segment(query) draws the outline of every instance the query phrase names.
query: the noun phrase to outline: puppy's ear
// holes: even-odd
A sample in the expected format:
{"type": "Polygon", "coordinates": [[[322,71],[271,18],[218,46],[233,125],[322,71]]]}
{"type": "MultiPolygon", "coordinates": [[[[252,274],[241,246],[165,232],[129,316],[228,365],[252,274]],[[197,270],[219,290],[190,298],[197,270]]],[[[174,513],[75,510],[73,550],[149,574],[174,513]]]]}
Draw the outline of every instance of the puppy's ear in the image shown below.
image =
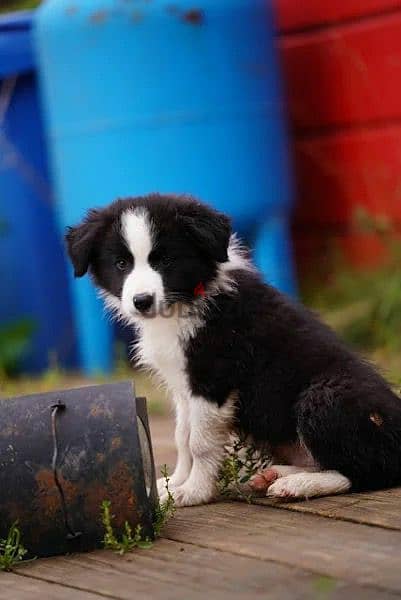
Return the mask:
{"type": "Polygon", "coordinates": [[[208,210],[208,212],[200,211],[192,216],[184,216],[178,217],[185,228],[188,235],[200,249],[214,260],[218,262],[225,262],[229,259],[227,253],[231,231],[231,223],[229,218],[225,215],[216,211],[208,210]]]}
{"type": "Polygon", "coordinates": [[[91,258],[96,240],[99,234],[105,225],[105,218],[102,210],[95,209],[88,212],[86,217],[83,222],[76,226],[67,228],[67,232],[65,237],[68,253],[74,268],[74,273],[75,277],[81,277],[87,272],[91,262],[91,258]]]}

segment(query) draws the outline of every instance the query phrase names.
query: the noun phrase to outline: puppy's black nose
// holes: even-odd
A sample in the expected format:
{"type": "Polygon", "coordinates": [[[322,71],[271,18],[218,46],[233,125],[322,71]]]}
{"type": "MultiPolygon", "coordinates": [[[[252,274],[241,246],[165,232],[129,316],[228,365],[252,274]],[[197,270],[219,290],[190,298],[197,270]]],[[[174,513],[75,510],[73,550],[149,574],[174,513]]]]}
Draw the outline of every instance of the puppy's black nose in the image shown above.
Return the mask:
{"type": "Polygon", "coordinates": [[[135,307],[138,311],[142,313],[146,312],[152,307],[154,299],[152,295],[144,293],[145,294],[139,294],[135,296],[134,295],[133,302],[135,307]]]}

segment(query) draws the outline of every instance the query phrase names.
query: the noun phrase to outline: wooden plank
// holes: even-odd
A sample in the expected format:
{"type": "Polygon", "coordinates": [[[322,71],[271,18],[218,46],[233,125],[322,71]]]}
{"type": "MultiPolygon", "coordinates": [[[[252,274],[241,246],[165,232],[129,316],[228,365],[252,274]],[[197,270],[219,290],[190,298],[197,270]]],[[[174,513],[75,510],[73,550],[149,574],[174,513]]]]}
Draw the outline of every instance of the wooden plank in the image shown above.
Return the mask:
{"type": "Polygon", "coordinates": [[[279,39],[280,50],[291,118],[295,130],[305,130],[337,125],[346,125],[371,121],[397,119],[401,118],[401,46],[399,42],[401,35],[401,11],[395,15],[377,18],[352,25],[334,27],[323,31],[295,36],[284,36],[279,39]]]}
{"type": "Polygon", "coordinates": [[[165,533],[166,537],[178,541],[190,540],[195,544],[245,556],[269,560],[312,571],[321,575],[339,578],[363,585],[369,585],[401,593],[401,572],[399,567],[401,551],[401,532],[392,531],[305,514],[301,515],[294,512],[267,507],[259,507],[259,511],[255,512],[256,507],[237,503],[221,503],[210,506],[182,509],[168,526],[165,533]]]}
{"type": "Polygon", "coordinates": [[[283,504],[278,505],[265,498],[256,499],[255,502],[262,505],[279,507],[296,512],[309,513],[332,518],[370,525],[393,530],[401,531],[401,487],[389,490],[384,490],[370,493],[352,494],[323,498],[319,498],[303,502],[283,504]]]}
{"type": "Polygon", "coordinates": [[[356,128],[350,131],[298,140],[295,144],[295,164],[299,195],[295,217],[298,224],[308,224],[337,226],[353,222],[356,207],[361,206],[369,213],[375,215],[386,215],[391,219],[401,222],[401,153],[400,149],[401,125],[375,128],[356,128]]]}
{"type": "Polygon", "coordinates": [[[322,0],[277,0],[275,4],[279,29],[287,31],[297,30],[310,27],[342,21],[348,19],[353,19],[374,14],[378,14],[401,7],[401,0],[330,0],[330,2],[322,2],[322,0]]]}
{"type": "MultiPolygon", "coordinates": [[[[149,551],[139,551],[121,557],[109,552],[98,552],[86,555],[41,561],[24,569],[26,573],[42,579],[77,586],[81,589],[90,589],[104,597],[127,599],[142,598],[182,600],[195,599],[203,600],[206,594],[216,600],[232,598],[275,598],[286,599],[319,597],[320,592],[330,593],[330,600],[361,597],[368,600],[377,599],[377,589],[361,586],[338,579],[324,578],[301,569],[229,553],[168,540],[161,540],[149,551]]],[[[381,592],[380,598],[396,598],[391,593],[381,592]]]]}
{"type": "Polygon", "coordinates": [[[25,577],[12,573],[0,573],[0,600],[31,600],[37,598],[49,600],[98,600],[99,598],[96,594],[88,593],[66,587],[64,587],[61,581],[61,585],[50,583],[36,579],[25,577]]]}

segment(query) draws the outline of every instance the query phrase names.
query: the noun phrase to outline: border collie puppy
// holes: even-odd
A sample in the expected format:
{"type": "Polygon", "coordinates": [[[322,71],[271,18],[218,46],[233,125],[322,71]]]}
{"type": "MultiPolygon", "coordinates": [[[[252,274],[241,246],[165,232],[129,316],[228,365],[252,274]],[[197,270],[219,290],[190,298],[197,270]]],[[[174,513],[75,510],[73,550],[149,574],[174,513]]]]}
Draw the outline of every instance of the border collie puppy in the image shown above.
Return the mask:
{"type": "MultiPolygon", "coordinates": [[[[178,506],[206,503],[215,497],[217,479],[229,433],[236,429],[271,451],[273,466],[254,478],[253,487],[265,490],[268,496],[282,498],[303,498],[359,490],[382,488],[401,484],[401,401],[374,368],[345,347],[330,329],[321,323],[307,310],[264,283],[231,231],[229,218],[192,198],[154,195],[118,200],[106,208],[91,210],[81,224],[69,229],[66,237],[70,256],[77,278],[89,271],[108,308],[136,330],[136,356],[139,363],[151,369],[168,387],[175,404],[178,459],[170,484],[178,506]]],[[[163,480],[158,483],[161,497],[165,493],[163,480]]]]}

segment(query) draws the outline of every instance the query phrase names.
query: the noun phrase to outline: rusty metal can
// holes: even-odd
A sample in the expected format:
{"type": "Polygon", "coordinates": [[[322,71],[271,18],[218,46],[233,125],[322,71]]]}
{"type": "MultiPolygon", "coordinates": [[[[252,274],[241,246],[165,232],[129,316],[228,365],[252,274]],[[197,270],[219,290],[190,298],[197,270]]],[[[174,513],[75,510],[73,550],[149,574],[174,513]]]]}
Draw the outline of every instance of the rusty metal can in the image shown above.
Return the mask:
{"type": "Polygon", "coordinates": [[[17,520],[29,556],[45,556],[89,550],[102,546],[104,531],[101,516],[102,500],[109,500],[114,518],[113,524],[118,531],[127,520],[133,528],[140,524],[143,536],[153,537],[153,518],[157,497],[154,465],[145,399],[135,397],[133,382],[123,382],[0,400],[0,538],[5,537],[10,526],[17,520]]]}

